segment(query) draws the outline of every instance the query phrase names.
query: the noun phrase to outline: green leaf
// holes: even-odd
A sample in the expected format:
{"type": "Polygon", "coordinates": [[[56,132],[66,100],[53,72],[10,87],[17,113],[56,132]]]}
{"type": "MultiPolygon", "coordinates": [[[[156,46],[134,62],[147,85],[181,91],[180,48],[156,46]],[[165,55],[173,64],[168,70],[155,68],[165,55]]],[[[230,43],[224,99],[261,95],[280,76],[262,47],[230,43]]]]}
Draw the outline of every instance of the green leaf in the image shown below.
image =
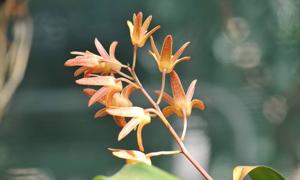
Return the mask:
{"type": "Polygon", "coordinates": [[[263,166],[238,166],[234,168],[233,173],[233,180],[242,180],[248,175],[250,176],[252,180],[284,180],[284,177],[277,172],[273,169],[269,167],[263,166]]]}
{"type": "Polygon", "coordinates": [[[110,177],[100,176],[96,176],[93,180],[140,180],[157,180],[161,179],[166,180],[179,180],[178,178],[172,175],[171,175],[164,171],[156,167],[152,166],[142,163],[137,163],[139,164],[130,165],[126,165],[119,171],[114,175],[110,177]]]}

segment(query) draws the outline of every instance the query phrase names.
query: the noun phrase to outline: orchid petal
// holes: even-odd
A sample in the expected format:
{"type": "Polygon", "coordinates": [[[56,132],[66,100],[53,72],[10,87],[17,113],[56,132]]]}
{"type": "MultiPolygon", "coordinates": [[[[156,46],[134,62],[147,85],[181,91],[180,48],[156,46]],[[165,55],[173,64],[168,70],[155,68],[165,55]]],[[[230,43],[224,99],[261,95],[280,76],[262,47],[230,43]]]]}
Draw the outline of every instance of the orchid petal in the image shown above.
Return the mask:
{"type": "Polygon", "coordinates": [[[135,38],[139,38],[140,36],[142,24],[142,21],[143,13],[141,12],[140,11],[134,19],[134,20],[133,24],[134,22],[133,37],[135,38]]]}
{"type": "Polygon", "coordinates": [[[143,38],[140,44],[140,47],[144,46],[145,43],[148,38],[155,32],[159,29],[160,29],[160,25],[159,25],[155,27],[143,36],[143,38]]]}
{"type": "Polygon", "coordinates": [[[88,105],[89,107],[96,103],[98,101],[102,100],[103,97],[108,93],[109,89],[108,87],[104,87],[100,88],[94,95],[92,95],[88,103],[88,105]]]}
{"type": "Polygon", "coordinates": [[[99,110],[95,113],[94,118],[99,118],[103,117],[107,115],[106,108],[103,108],[99,110]]]}
{"type": "Polygon", "coordinates": [[[156,58],[160,58],[160,55],[157,48],[153,37],[151,36],[150,35],[150,40],[152,49],[156,57],[156,58]]]}
{"type": "Polygon", "coordinates": [[[141,121],[141,119],[139,118],[132,118],[123,128],[120,132],[118,136],[118,141],[122,140],[125,137],[134,129],[136,128],[141,121]]]}
{"type": "Polygon", "coordinates": [[[204,110],[206,108],[204,102],[198,99],[194,99],[193,101],[192,99],[192,107],[198,108],[200,110],[204,110]]]}
{"type": "MultiPolygon", "coordinates": [[[[163,97],[162,97],[164,101],[165,101],[169,104],[172,105],[174,102],[173,98],[167,93],[165,91],[163,94],[163,97]]],[[[161,91],[155,91],[155,93],[158,97],[160,95],[161,91]]]]}
{"type": "Polygon", "coordinates": [[[187,101],[191,101],[194,94],[195,88],[195,86],[197,82],[197,80],[193,80],[190,85],[187,91],[186,96],[187,101]]]}
{"type": "Polygon", "coordinates": [[[174,113],[176,113],[176,109],[172,106],[169,106],[165,107],[162,111],[165,117],[167,117],[173,114],[174,113]]]}
{"type": "Polygon", "coordinates": [[[117,116],[128,117],[140,117],[144,115],[144,109],[139,107],[120,107],[116,108],[108,108],[107,111],[109,114],[117,116]]]}
{"type": "Polygon", "coordinates": [[[171,35],[167,35],[164,40],[164,41],[161,52],[161,61],[167,61],[171,60],[172,52],[172,46],[173,42],[172,37],[171,35]]]}
{"type": "Polygon", "coordinates": [[[127,24],[129,28],[130,34],[131,37],[133,32],[134,27],[131,21],[127,21],[127,24]]]}
{"type": "Polygon", "coordinates": [[[102,45],[96,37],[95,40],[95,45],[99,53],[103,58],[108,59],[109,59],[109,56],[107,52],[103,46],[102,45]]]}
{"type": "Polygon", "coordinates": [[[67,60],[64,64],[64,66],[80,66],[93,67],[97,65],[98,65],[98,61],[94,58],[87,58],[78,57],[71,59],[67,60]]]}
{"type": "Polygon", "coordinates": [[[179,58],[186,48],[190,43],[191,42],[187,42],[179,48],[172,58],[172,60],[173,62],[177,60],[179,58]]]}
{"type": "Polygon", "coordinates": [[[147,32],[147,30],[151,22],[152,18],[151,14],[150,16],[147,17],[142,26],[142,30],[141,28],[142,32],[143,33],[147,32]]]}
{"type": "Polygon", "coordinates": [[[103,86],[111,86],[115,85],[115,78],[111,76],[98,76],[94,77],[91,77],[83,78],[76,80],[76,83],[82,85],[86,85],[103,86]]]}
{"type": "Polygon", "coordinates": [[[149,54],[153,57],[157,64],[159,65],[158,57],[155,55],[155,53],[150,50],[148,50],[149,54]]]}
{"type": "Polygon", "coordinates": [[[74,77],[76,77],[85,72],[88,68],[89,67],[83,67],[85,66],[78,68],[74,73],[74,77]]]}
{"type": "Polygon", "coordinates": [[[181,83],[180,79],[178,75],[175,71],[172,71],[170,74],[171,83],[172,93],[173,91],[173,96],[175,101],[179,101],[185,99],[185,93],[181,83]]]}
{"type": "Polygon", "coordinates": [[[116,124],[120,127],[124,127],[127,123],[124,117],[118,116],[113,116],[113,118],[116,124]]]}
{"type": "Polygon", "coordinates": [[[125,98],[129,98],[129,97],[131,94],[136,88],[134,85],[130,84],[128,85],[123,89],[121,93],[125,98]]]}
{"type": "Polygon", "coordinates": [[[113,58],[115,59],[115,51],[118,44],[118,43],[119,42],[115,41],[111,43],[109,51],[109,55],[113,58]]]}

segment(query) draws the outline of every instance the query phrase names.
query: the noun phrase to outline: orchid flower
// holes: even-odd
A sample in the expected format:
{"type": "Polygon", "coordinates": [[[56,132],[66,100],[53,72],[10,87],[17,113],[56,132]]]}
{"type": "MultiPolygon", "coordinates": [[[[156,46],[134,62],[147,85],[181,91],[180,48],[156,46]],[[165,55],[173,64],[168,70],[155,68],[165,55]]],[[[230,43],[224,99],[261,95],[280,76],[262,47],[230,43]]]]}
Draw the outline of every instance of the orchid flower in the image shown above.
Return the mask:
{"type": "Polygon", "coordinates": [[[143,18],[143,14],[144,13],[140,12],[136,15],[135,13],[133,16],[133,21],[127,21],[127,24],[129,28],[132,45],[139,48],[143,47],[147,39],[156,31],[161,27],[158,25],[148,32],[148,28],[151,22],[152,18],[152,16],[148,16],[143,24],[143,21],[142,23],[143,18]]]}
{"type": "MultiPolygon", "coordinates": [[[[109,107],[130,107],[132,106],[132,102],[129,99],[130,94],[136,89],[132,84],[128,85],[119,93],[119,92],[112,94],[111,93],[112,97],[111,96],[103,97],[103,98],[98,100],[98,102],[105,106],[105,107],[97,111],[94,117],[96,118],[100,118],[105,116],[109,114],[105,110],[109,107]]],[[[119,116],[113,116],[113,118],[118,126],[123,127],[127,124],[126,123],[125,117],[119,116]]],[[[87,88],[83,90],[84,94],[91,97],[97,92],[95,89],[87,88]]]]}
{"type": "Polygon", "coordinates": [[[142,139],[142,131],[143,127],[151,122],[151,116],[150,112],[155,113],[157,112],[153,109],[145,109],[138,107],[122,107],[118,108],[107,108],[106,111],[108,114],[116,116],[129,117],[133,118],[123,127],[118,136],[118,141],[122,140],[124,138],[133,130],[137,127],[137,138],[138,146],[141,151],[145,151],[144,150],[142,139]]]}
{"type": "MultiPolygon", "coordinates": [[[[183,88],[179,77],[175,71],[172,71],[170,74],[171,85],[173,96],[172,98],[169,94],[168,94],[164,92],[162,98],[170,105],[163,109],[163,114],[167,117],[175,113],[178,117],[182,118],[184,126],[182,136],[181,135],[182,141],[184,138],[186,133],[187,125],[187,119],[191,114],[192,108],[197,108],[201,110],[205,110],[205,105],[202,100],[196,99],[192,99],[195,89],[195,87],[197,80],[192,81],[187,91],[187,93],[185,93],[183,88]]],[[[162,92],[156,90],[156,94],[158,95],[162,92]]]]}
{"type": "Polygon", "coordinates": [[[115,54],[115,50],[118,43],[117,41],[112,42],[110,46],[109,53],[109,55],[107,52],[97,38],[95,40],[95,45],[100,55],[100,56],[95,54],[88,51],[84,52],[82,52],[74,51],[70,54],[77,55],[75,58],[67,60],[64,65],[67,66],[82,66],[74,72],[74,76],[78,76],[83,73],[84,73],[86,77],[93,73],[98,73],[102,75],[109,75],[115,73],[121,73],[121,68],[126,66],[123,65],[116,59],[115,54]]]}
{"type": "Polygon", "coordinates": [[[96,93],[92,95],[89,101],[88,106],[90,106],[94,104],[99,100],[105,96],[108,95],[108,96],[112,96],[114,93],[121,92],[123,88],[121,80],[122,81],[123,81],[133,85],[133,86],[137,87],[136,85],[127,79],[123,78],[116,78],[112,76],[94,76],[96,77],[91,77],[83,78],[76,80],[76,83],[82,85],[102,86],[96,93]]]}
{"type": "Polygon", "coordinates": [[[112,151],[112,154],[117,157],[126,160],[126,164],[130,164],[143,163],[150,165],[152,164],[151,159],[151,157],[163,155],[173,155],[178,154],[181,152],[179,151],[164,151],[154,152],[146,154],[140,151],[134,150],[129,150],[117,149],[109,148],[110,151],[112,151]]]}
{"type": "Polygon", "coordinates": [[[183,61],[187,61],[191,59],[189,56],[187,56],[180,58],[181,55],[189,44],[191,42],[187,42],[183,45],[177,51],[174,55],[172,53],[173,39],[171,35],[167,35],[164,40],[161,50],[160,54],[155,44],[154,40],[152,36],[150,38],[152,48],[152,52],[150,49],[149,51],[150,55],[154,58],[162,75],[162,79],[161,92],[157,101],[157,104],[159,104],[161,100],[163,91],[164,91],[166,74],[172,72],[176,65],[181,62],[183,61]]]}

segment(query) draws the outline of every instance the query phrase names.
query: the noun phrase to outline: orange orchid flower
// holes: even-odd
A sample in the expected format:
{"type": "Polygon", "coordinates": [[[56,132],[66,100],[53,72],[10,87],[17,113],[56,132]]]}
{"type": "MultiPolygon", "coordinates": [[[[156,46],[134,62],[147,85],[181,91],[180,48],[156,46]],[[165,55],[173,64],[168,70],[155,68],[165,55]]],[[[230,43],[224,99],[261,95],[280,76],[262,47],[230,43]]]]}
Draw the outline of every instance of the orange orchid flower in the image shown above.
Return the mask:
{"type": "Polygon", "coordinates": [[[156,31],[161,27],[158,25],[148,32],[148,28],[151,22],[152,18],[152,16],[148,16],[143,24],[143,21],[142,23],[143,18],[143,14],[144,13],[140,12],[136,15],[135,12],[133,16],[133,21],[127,21],[127,24],[129,28],[132,45],[140,48],[143,47],[147,39],[156,31]]]}
{"type": "Polygon", "coordinates": [[[110,46],[109,53],[109,55],[107,52],[97,38],[95,40],[95,45],[100,55],[101,56],[92,53],[88,51],[84,52],[82,52],[74,51],[70,54],[77,55],[75,58],[67,60],[64,65],[67,66],[82,66],[74,72],[74,76],[78,76],[83,73],[87,76],[88,76],[93,73],[98,73],[102,75],[107,75],[115,73],[121,73],[121,68],[124,67],[116,58],[115,55],[115,50],[118,43],[117,41],[112,42],[110,46]]]}
{"type": "Polygon", "coordinates": [[[124,81],[136,87],[136,85],[127,79],[123,78],[116,78],[112,76],[94,76],[96,77],[91,77],[83,78],[76,80],[76,83],[82,85],[102,86],[97,92],[93,94],[89,101],[88,106],[90,106],[94,104],[99,100],[101,100],[104,96],[111,97],[114,93],[121,92],[123,88],[122,83],[122,81],[124,81]]]}
{"type": "MultiPolygon", "coordinates": [[[[168,94],[164,92],[162,98],[170,105],[163,109],[163,114],[167,117],[175,113],[178,117],[182,118],[184,125],[183,132],[181,137],[183,140],[186,133],[187,125],[187,119],[191,114],[192,108],[197,108],[201,110],[205,110],[205,105],[202,100],[196,99],[192,99],[195,89],[195,87],[197,80],[192,81],[187,91],[187,93],[185,93],[183,88],[179,77],[175,71],[172,71],[170,74],[171,85],[173,96],[172,98],[169,94],[168,94]]],[[[156,91],[157,95],[161,93],[160,91],[156,91]]]]}
{"type": "MultiPolygon", "coordinates": [[[[113,94],[111,92],[112,97],[103,97],[103,98],[98,100],[98,102],[105,106],[105,108],[103,108],[96,112],[95,117],[96,118],[100,118],[105,116],[109,114],[106,111],[107,107],[130,107],[132,106],[132,102],[129,99],[130,94],[136,89],[132,84],[128,85],[121,91],[121,93],[118,92],[113,94]]],[[[125,117],[119,116],[113,116],[113,118],[118,126],[123,127],[127,124],[126,123],[125,117]]],[[[95,89],[87,88],[83,90],[84,94],[91,97],[97,92],[95,89]]]]}
{"type": "Polygon", "coordinates": [[[164,40],[162,48],[160,54],[155,44],[154,40],[152,36],[150,38],[152,48],[152,52],[151,50],[149,50],[150,56],[151,54],[157,63],[160,71],[161,72],[163,72],[170,73],[174,68],[177,64],[183,61],[187,61],[191,59],[189,56],[184,56],[186,57],[179,58],[182,54],[190,42],[187,42],[179,48],[177,52],[173,55],[172,53],[173,39],[171,35],[167,35],[164,40]]]}
{"type": "Polygon", "coordinates": [[[126,164],[130,164],[143,163],[150,165],[152,164],[151,159],[151,157],[163,155],[173,155],[178,154],[181,152],[179,151],[164,151],[154,152],[146,154],[140,151],[134,150],[129,150],[117,149],[109,148],[110,151],[112,151],[112,154],[117,157],[126,160],[126,164]]]}
{"type": "Polygon", "coordinates": [[[133,118],[123,127],[118,136],[118,141],[122,140],[124,138],[133,130],[137,127],[137,138],[138,146],[141,151],[144,151],[144,148],[142,140],[142,131],[143,127],[151,122],[151,116],[150,112],[156,113],[157,112],[153,109],[145,109],[138,107],[122,107],[118,108],[107,108],[106,111],[108,114],[116,116],[129,117],[133,118]]]}
{"type": "Polygon", "coordinates": [[[179,58],[189,44],[191,42],[187,42],[183,45],[177,51],[174,55],[172,53],[173,39],[171,35],[167,35],[164,40],[163,45],[161,49],[161,53],[160,54],[155,44],[154,40],[152,36],[150,38],[152,48],[152,52],[150,49],[149,51],[150,55],[152,55],[158,65],[160,72],[162,72],[162,76],[161,93],[157,101],[157,104],[159,104],[163,95],[164,90],[165,86],[165,82],[166,74],[172,72],[176,65],[181,62],[183,61],[187,61],[191,59],[189,56],[184,56],[186,57],[179,58]]]}

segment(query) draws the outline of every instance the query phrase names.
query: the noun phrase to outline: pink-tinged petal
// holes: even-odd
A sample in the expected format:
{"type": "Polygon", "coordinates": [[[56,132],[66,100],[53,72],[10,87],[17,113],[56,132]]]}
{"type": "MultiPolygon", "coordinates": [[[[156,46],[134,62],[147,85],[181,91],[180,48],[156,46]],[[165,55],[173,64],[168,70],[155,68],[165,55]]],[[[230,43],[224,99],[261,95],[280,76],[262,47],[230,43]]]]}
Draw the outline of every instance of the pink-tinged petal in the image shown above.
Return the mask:
{"type": "Polygon", "coordinates": [[[98,61],[94,58],[87,59],[87,58],[76,57],[76,58],[71,59],[67,60],[64,64],[64,66],[79,66],[94,67],[94,66],[98,65],[98,61]]]}
{"type": "Polygon", "coordinates": [[[107,111],[109,114],[116,116],[129,117],[140,117],[144,115],[144,109],[139,107],[119,107],[117,108],[108,108],[107,111]]]}
{"type": "Polygon", "coordinates": [[[109,92],[109,88],[107,87],[103,87],[100,89],[93,95],[91,97],[89,100],[88,105],[89,107],[96,103],[97,102],[102,100],[105,95],[109,92]]]}
{"type": "Polygon", "coordinates": [[[114,58],[115,60],[115,51],[118,44],[118,43],[119,42],[115,41],[111,43],[109,51],[110,57],[114,58]]]}
{"type": "Polygon", "coordinates": [[[170,74],[172,93],[173,92],[174,101],[178,101],[186,99],[185,98],[185,93],[181,83],[180,79],[178,75],[175,71],[173,71],[170,74]]]}
{"type": "Polygon", "coordinates": [[[132,118],[123,128],[120,132],[118,136],[118,141],[122,140],[125,137],[134,129],[135,129],[140,122],[141,120],[138,118],[132,118]]]}
{"type": "Polygon", "coordinates": [[[142,130],[145,125],[145,123],[142,123],[138,125],[137,132],[137,141],[139,149],[139,150],[143,152],[144,150],[143,142],[142,137],[142,130]]]}
{"type": "Polygon", "coordinates": [[[100,118],[103,117],[107,115],[106,108],[103,108],[99,110],[95,113],[94,117],[96,118],[100,118]]]}
{"type": "Polygon", "coordinates": [[[154,40],[152,36],[150,36],[150,39],[152,50],[154,53],[156,57],[156,58],[160,58],[160,54],[159,53],[154,40]]]}
{"type": "MultiPolygon", "coordinates": [[[[169,104],[172,105],[174,102],[173,98],[168,94],[169,93],[164,92],[162,97],[164,101],[165,101],[169,104]]],[[[159,90],[155,91],[155,93],[158,97],[159,96],[161,91],[157,91],[159,90]]]]}
{"type": "Polygon", "coordinates": [[[134,85],[130,84],[128,85],[123,89],[121,93],[125,98],[129,98],[131,94],[136,88],[134,85]]]}
{"type": "Polygon", "coordinates": [[[94,77],[91,77],[83,78],[76,80],[76,83],[82,85],[86,85],[103,86],[111,86],[115,85],[115,78],[111,76],[98,76],[94,77]]]}
{"type": "Polygon", "coordinates": [[[79,55],[83,56],[87,53],[84,52],[76,51],[71,51],[70,54],[75,55],[79,55]]]}
{"type": "Polygon", "coordinates": [[[177,60],[181,55],[189,44],[191,42],[189,42],[185,43],[182,47],[181,45],[181,49],[180,47],[177,52],[176,52],[172,58],[172,60],[173,62],[177,60]]]}
{"type": "Polygon", "coordinates": [[[161,52],[161,61],[169,61],[171,60],[172,52],[172,46],[173,42],[172,37],[171,35],[167,35],[164,40],[164,41],[161,52]]]}
{"type": "Polygon", "coordinates": [[[174,62],[172,68],[173,68],[178,64],[181,62],[186,61],[190,61],[191,59],[191,57],[187,56],[185,57],[183,57],[179,59],[174,62]]]}
{"type": "Polygon", "coordinates": [[[118,116],[113,116],[113,118],[116,124],[120,127],[124,127],[127,123],[124,117],[118,116]]]}
{"type": "Polygon", "coordinates": [[[203,101],[202,101],[198,99],[194,99],[193,101],[192,99],[192,107],[194,108],[198,108],[200,110],[204,110],[206,107],[203,101]]]}
{"type": "Polygon", "coordinates": [[[90,88],[85,88],[84,90],[83,88],[83,93],[88,96],[90,97],[91,96],[95,94],[97,90],[90,88]]]}
{"type": "Polygon", "coordinates": [[[162,111],[165,117],[168,117],[173,114],[176,113],[176,109],[175,108],[171,106],[166,106],[168,107],[165,107],[162,111]]]}
{"type": "Polygon", "coordinates": [[[193,80],[190,85],[187,91],[186,96],[187,101],[191,101],[194,94],[195,88],[195,86],[197,82],[197,80],[193,80]]]}
{"type": "Polygon", "coordinates": [[[152,16],[151,15],[147,17],[142,26],[142,31],[143,33],[147,32],[147,30],[151,22],[152,18],[152,16]]]}
{"type": "Polygon", "coordinates": [[[109,59],[109,56],[107,52],[100,42],[99,42],[97,38],[95,38],[95,45],[99,53],[103,58],[108,59],[109,59]]]}

